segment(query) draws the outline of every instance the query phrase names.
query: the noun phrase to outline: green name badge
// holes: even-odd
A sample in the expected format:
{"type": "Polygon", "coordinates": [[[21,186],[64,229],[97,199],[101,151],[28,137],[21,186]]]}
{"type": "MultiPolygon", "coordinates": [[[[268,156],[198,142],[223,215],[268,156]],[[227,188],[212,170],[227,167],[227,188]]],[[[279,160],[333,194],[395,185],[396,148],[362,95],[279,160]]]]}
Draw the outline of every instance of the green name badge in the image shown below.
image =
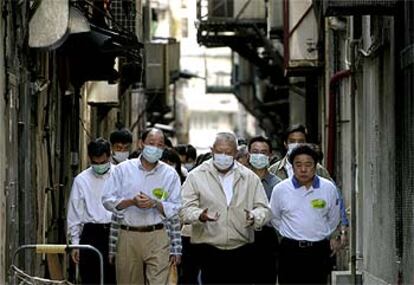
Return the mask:
{"type": "Polygon", "coordinates": [[[152,190],[152,194],[158,199],[162,201],[166,200],[168,197],[168,192],[166,191],[162,188],[156,188],[152,190]]]}
{"type": "Polygon", "coordinates": [[[321,199],[315,199],[311,201],[311,204],[313,208],[315,208],[320,209],[325,208],[326,204],[326,201],[321,199]]]}

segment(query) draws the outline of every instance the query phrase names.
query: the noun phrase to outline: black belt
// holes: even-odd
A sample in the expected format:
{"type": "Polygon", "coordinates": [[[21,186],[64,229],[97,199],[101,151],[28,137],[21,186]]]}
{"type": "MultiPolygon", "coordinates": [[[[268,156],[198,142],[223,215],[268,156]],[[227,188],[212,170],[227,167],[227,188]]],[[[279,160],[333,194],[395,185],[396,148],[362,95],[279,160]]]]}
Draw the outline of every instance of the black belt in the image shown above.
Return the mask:
{"type": "Polygon", "coordinates": [[[144,226],[135,227],[131,226],[122,225],[119,227],[123,230],[138,232],[151,232],[157,230],[163,229],[164,225],[163,223],[159,223],[159,224],[144,226]]]}
{"type": "Polygon", "coordinates": [[[104,223],[106,224],[100,223],[87,223],[83,225],[84,230],[85,228],[94,229],[101,229],[101,228],[105,229],[109,229],[110,227],[110,223],[104,223]]]}
{"type": "Polygon", "coordinates": [[[329,241],[325,239],[320,241],[315,241],[297,240],[291,239],[284,237],[282,239],[282,244],[284,243],[288,245],[294,246],[299,248],[303,248],[316,247],[324,245],[328,243],[329,243],[329,241]]]}

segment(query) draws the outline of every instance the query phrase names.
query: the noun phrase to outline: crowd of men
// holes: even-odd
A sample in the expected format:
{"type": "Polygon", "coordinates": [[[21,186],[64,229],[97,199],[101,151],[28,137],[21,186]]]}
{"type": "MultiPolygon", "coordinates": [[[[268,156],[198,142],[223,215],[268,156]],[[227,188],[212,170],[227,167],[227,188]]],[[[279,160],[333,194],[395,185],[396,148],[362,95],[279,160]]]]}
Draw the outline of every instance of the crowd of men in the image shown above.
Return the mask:
{"type": "MultiPolygon", "coordinates": [[[[169,275],[171,265],[179,267],[178,284],[327,284],[332,265],[332,257],[346,242],[346,230],[348,222],[340,193],[328,173],[321,165],[321,153],[315,146],[306,143],[307,133],[305,126],[298,125],[288,129],[284,140],[286,155],[280,160],[272,164],[272,141],[262,136],[253,137],[248,142],[239,140],[230,132],[219,132],[212,143],[211,152],[197,156],[196,151],[191,145],[173,145],[161,130],[152,128],[143,132],[138,143],[138,150],[131,153],[132,135],[127,129],[116,130],[110,136],[110,142],[100,137],[87,144],[90,167],[80,173],[74,180],[68,204],[67,223],[68,238],[72,244],[89,244],[99,249],[104,257],[104,272],[105,284],[170,284],[169,275]]],[[[99,259],[91,252],[75,249],[71,253],[73,262],[78,264],[82,284],[98,284],[100,276],[99,259]]]]}

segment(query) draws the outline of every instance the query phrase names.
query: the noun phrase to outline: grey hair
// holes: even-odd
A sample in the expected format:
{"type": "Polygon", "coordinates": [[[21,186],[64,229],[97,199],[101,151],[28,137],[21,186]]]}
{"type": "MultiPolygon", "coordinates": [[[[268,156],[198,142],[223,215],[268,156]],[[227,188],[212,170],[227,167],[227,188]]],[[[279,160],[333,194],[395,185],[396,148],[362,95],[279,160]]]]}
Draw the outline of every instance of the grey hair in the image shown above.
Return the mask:
{"type": "Polygon", "coordinates": [[[221,141],[229,142],[229,143],[233,144],[234,148],[237,149],[237,140],[236,136],[232,133],[228,132],[220,132],[216,134],[215,140],[213,146],[218,142],[221,141]]]}

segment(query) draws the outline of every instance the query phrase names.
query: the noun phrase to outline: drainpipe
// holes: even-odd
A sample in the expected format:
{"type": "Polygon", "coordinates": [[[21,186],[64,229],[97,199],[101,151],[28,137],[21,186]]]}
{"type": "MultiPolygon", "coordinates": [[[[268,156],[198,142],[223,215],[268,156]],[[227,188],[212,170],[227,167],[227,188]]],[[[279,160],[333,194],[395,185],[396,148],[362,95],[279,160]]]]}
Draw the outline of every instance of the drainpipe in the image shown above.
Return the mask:
{"type": "Polygon", "coordinates": [[[328,135],[327,158],[327,169],[331,176],[334,174],[335,156],[336,134],[336,95],[335,90],[338,83],[344,79],[350,77],[351,73],[351,70],[347,69],[338,72],[334,74],[330,80],[329,87],[329,94],[328,117],[328,135]]]}
{"type": "MultiPolygon", "coordinates": [[[[356,91],[356,82],[354,76],[351,76],[351,90],[350,94],[351,102],[351,145],[351,225],[350,223],[351,229],[350,228],[351,236],[350,244],[351,260],[351,273],[353,284],[360,284],[356,274],[357,248],[356,234],[357,224],[356,216],[357,204],[357,192],[356,169],[357,165],[356,154],[356,109],[355,99],[356,91]]],[[[355,74],[356,70],[355,61],[355,49],[359,43],[359,41],[353,38],[350,43],[350,69],[352,74],[355,74]]]]}

